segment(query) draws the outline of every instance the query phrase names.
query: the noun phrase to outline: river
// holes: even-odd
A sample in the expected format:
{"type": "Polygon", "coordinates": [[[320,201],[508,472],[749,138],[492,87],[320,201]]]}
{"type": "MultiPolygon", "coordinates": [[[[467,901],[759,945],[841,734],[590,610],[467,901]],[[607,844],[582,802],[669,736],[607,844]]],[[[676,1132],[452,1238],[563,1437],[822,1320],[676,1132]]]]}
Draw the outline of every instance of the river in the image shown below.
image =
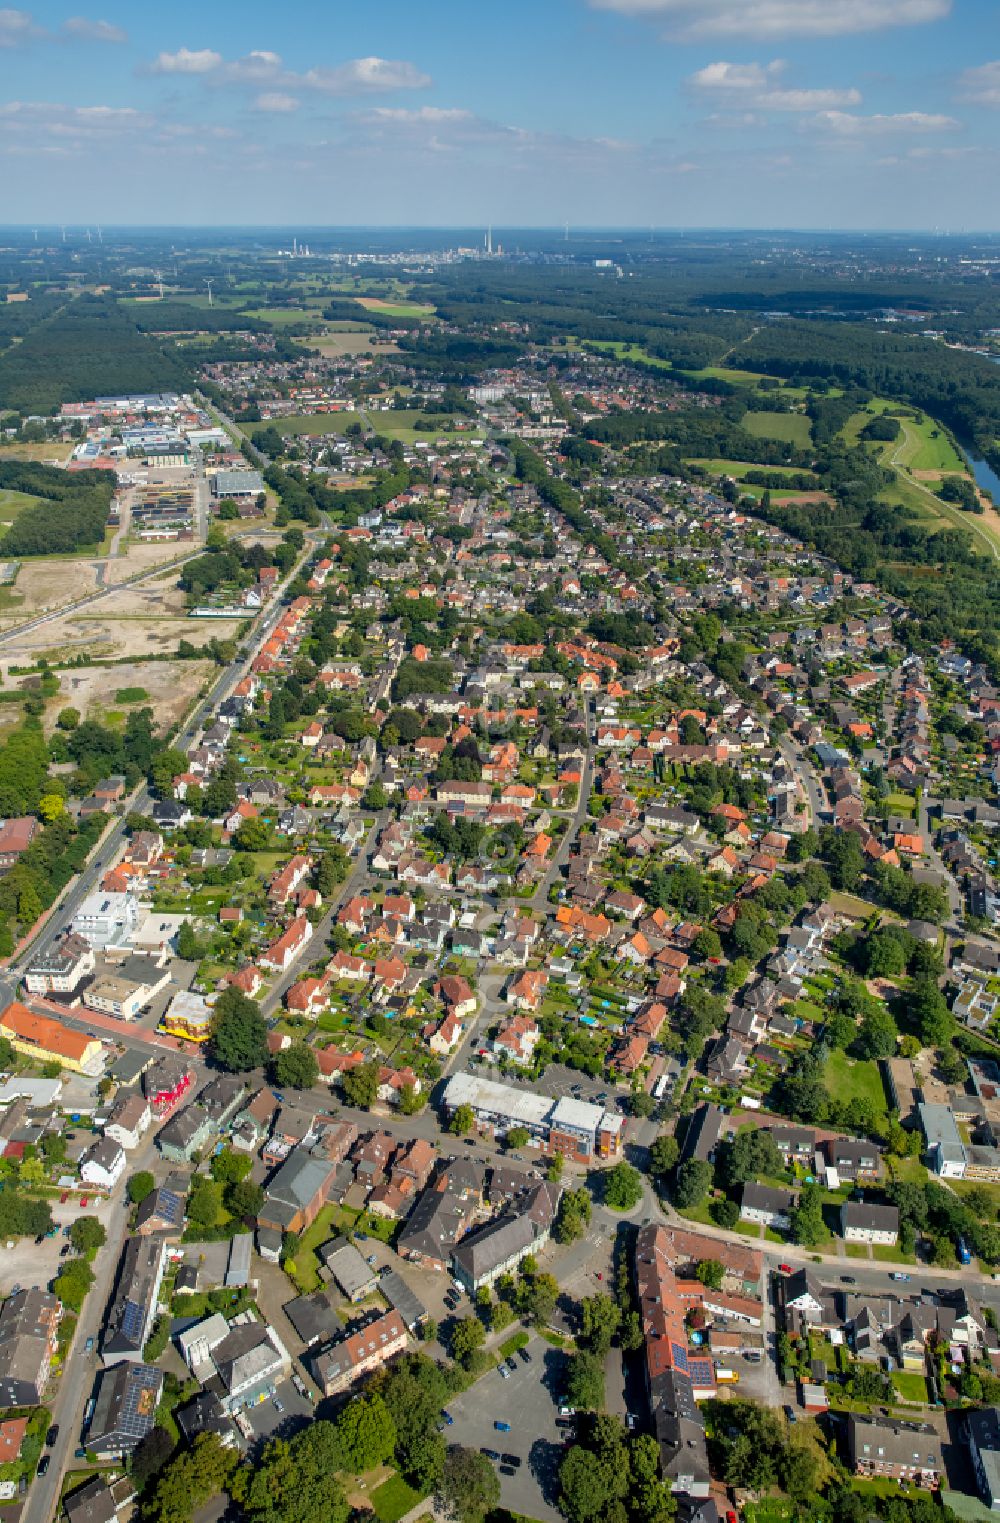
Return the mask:
{"type": "Polygon", "coordinates": [[[978,486],[990,494],[995,504],[1000,508],[1000,476],[981,455],[977,453],[969,443],[959,437],[957,441],[969,465],[978,486]]]}

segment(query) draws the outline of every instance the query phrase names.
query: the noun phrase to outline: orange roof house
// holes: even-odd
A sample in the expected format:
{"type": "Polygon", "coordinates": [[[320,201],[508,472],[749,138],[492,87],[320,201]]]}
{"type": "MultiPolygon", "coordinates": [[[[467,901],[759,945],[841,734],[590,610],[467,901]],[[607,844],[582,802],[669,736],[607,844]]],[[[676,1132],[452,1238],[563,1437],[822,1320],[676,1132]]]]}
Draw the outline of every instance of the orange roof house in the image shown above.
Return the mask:
{"type": "Polygon", "coordinates": [[[0,1033],[8,1038],[16,1050],[36,1058],[57,1061],[64,1067],[79,1072],[98,1062],[102,1049],[98,1040],[64,1026],[57,1020],[35,1013],[16,1001],[7,1006],[0,1018],[0,1033]]]}

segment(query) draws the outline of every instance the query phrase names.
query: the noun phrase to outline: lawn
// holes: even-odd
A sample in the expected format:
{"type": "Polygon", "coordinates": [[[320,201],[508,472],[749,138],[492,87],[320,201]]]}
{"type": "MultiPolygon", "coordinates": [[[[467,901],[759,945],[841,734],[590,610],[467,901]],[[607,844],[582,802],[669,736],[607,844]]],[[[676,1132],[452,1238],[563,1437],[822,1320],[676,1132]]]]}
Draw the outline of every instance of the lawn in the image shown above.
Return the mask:
{"type": "Polygon", "coordinates": [[[772,1498],[766,1498],[759,1501],[746,1503],[743,1509],[743,1516],[747,1523],[786,1523],[793,1515],[793,1504],[788,1500],[772,1498]]]}
{"type": "Polygon", "coordinates": [[[40,497],[27,493],[10,489],[0,489],[0,521],[4,524],[11,524],[25,509],[43,501],[40,497]]]}
{"type": "Polygon", "coordinates": [[[756,437],[786,441],[805,449],[811,445],[811,421],[805,414],[795,413],[760,411],[750,411],[745,414],[740,426],[756,437]]]}
{"type": "Polygon", "coordinates": [[[395,1474],[385,1481],[371,1493],[372,1506],[380,1523],[396,1523],[422,1501],[424,1495],[410,1487],[399,1474],[395,1474]]]}
{"type": "Polygon", "coordinates": [[[908,1401],[926,1404],[928,1400],[927,1380],[923,1374],[913,1371],[896,1371],[891,1374],[892,1383],[902,1398],[908,1401]]]}
{"type": "MultiPolygon", "coordinates": [[[[691,458],[687,463],[699,466],[709,473],[715,475],[728,475],[739,481],[748,471],[761,471],[770,477],[787,474],[794,468],[783,466],[760,465],[756,463],[718,458],[691,458]]],[[[814,475],[808,471],[799,472],[795,474],[814,475]]]]}
{"type": "Polygon", "coordinates": [[[848,1101],[856,1096],[869,1101],[878,1115],[885,1115],[887,1111],[885,1094],[877,1063],[866,1060],[851,1060],[841,1049],[830,1052],[824,1071],[824,1082],[829,1092],[843,1102],[848,1101]]]}
{"type": "Polygon", "coordinates": [[[338,1209],[335,1205],[329,1204],[322,1208],[313,1222],[301,1235],[294,1257],[285,1260],[285,1270],[295,1282],[301,1293],[310,1293],[320,1286],[319,1264],[316,1249],[336,1234],[334,1219],[338,1209]]]}
{"type": "Polygon", "coordinates": [[[964,461],[951,442],[945,430],[932,419],[922,415],[920,423],[909,419],[900,422],[906,439],[895,453],[896,463],[912,471],[930,471],[968,474],[964,461]]]}
{"type": "Polygon", "coordinates": [[[522,1329],[510,1337],[499,1348],[499,1353],[505,1359],[513,1355],[517,1350],[526,1346],[529,1341],[529,1334],[522,1329]]]}
{"type": "Polygon", "coordinates": [[[635,361],[666,370],[672,369],[672,362],[652,355],[643,346],[622,341],[591,341],[587,340],[583,347],[606,353],[612,353],[619,359],[635,361]]]}

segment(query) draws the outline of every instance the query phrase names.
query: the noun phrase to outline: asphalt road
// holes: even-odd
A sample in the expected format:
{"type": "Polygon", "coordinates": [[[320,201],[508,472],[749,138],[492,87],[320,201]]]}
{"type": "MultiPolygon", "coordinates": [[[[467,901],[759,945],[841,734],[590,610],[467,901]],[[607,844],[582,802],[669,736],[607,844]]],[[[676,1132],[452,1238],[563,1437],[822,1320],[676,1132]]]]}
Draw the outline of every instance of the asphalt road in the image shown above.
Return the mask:
{"type": "MultiPolygon", "coordinates": [[[[128,1215],[122,1204],[125,1192],[122,1188],[112,1201],[112,1225],[119,1216],[119,1224],[109,1229],[107,1242],[98,1252],[93,1265],[95,1281],[85,1300],[54,1398],[50,1404],[52,1421],[60,1426],[59,1438],[52,1450],[49,1470],[45,1476],[37,1476],[29,1489],[20,1523],[46,1523],[55,1518],[64,1473],[79,1445],[84,1409],[93,1391],[94,1377],[100,1365],[97,1349],[100,1331],[127,1233],[128,1215]],[[94,1349],[89,1353],[85,1352],[88,1338],[94,1338],[94,1349]]],[[[154,1155],[153,1137],[150,1133],[143,1144],[130,1158],[130,1173],[146,1167],[154,1155]]]]}

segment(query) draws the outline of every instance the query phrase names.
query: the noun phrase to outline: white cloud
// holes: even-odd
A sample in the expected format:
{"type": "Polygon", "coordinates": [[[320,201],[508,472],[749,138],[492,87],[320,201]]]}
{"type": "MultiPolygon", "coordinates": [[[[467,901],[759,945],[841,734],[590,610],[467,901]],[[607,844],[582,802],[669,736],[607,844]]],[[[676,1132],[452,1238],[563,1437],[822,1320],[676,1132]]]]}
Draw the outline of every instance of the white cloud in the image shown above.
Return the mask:
{"type": "Polygon", "coordinates": [[[993,107],[1000,107],[1000,61],[992,61],[965,70],[958,80],[959,92],[962,99],[993,107]]]}
{"type": "Polygon", "coordinates": [[[738,105],[751,105],[761,110],[790,111],[819,111],[858,105],[863,97],[856,88],[796,89],[774,89],[771,81],[785,69],[784,60],[776,59],[764,66],[758,63],[738,64],[722,61],[714,62],[697,71],[687,82],[700,91],[718,93],[738,105]]]}
{"type": "Polygon", "coordinates": [[[220,68],[223,62],[222,55],[210,49],[192,50],[183,47],[174,53],[161,52],[151,66],[151,72],[161,74],[188,74],[199,75],[208,73],[220,68]]]}
{"type": "Polygon", "coordinates": [[[956,119],[946,115],[917,112],[864,116],[832,110],[820,112],[814,120],[816,126],[834,136],[842,138],[861,138],[899,134],[915,134],[957,130],[961,125],[956,119]]]}
{"type": "Polygon", "coordinates": [[[701,89],[724,90],[735,90],[762,89],[767,83],[769,74],[779,72],[783,66],[781,60],[776,60],[765,68],[756,62],[742,65],[723,61],[710,63],[691,76],[690,83],[701,89]]]}
{"type": "Polygon", "coordinates": [[[671,34],[683,40],[720,37],[839,36],[868,32],[894,26],[922,24],[942,19],[950,13],[952,0],[588,0],[593,8],[668,23],[671,34]]]}
{"type": "Polygon", "coordinates": [[[354,59],[333,67],[316,66],[301,74],[286,68],[280,55],[270,50],[255,50],[239,58],[227,61],[220,53],[209,49],[193,50],[182,48],[175,53],[161,53],[150,67],[151,72],[159,74],[213,74],[229,85],[268,86],[275,91],[305,89],[333,96],[345,96],[427,88],[432,82],[431,77],[407,60],[390,60],[375,56],[354,59]]]}
{"type": "Polygon", "coordinates": [[[256,97],[254,104],[257,110],[265,113],[276,114],[290,114],[299,109],[299,102],[296,97],[280,92],[264,92],[256,97]]]}
{"type": "Polygon", "coordinates": [[[766,91],[755,98],[759,108],[783,111],[804,111],[821,110],[860,105],[862,100],[861,93],[854,87],[843,89],[797,89],[766,91]]]}
{"type": "Polygon", "coordinates": [[[105,20],[77,16],[66,19],[62,27],[63,32],[75,38],[87,41],[118,44],[127,42],[127,33],[121,28],[105,20]]]}
{"type": "Polygon", "coordinates": [[[352,60],[333,69],[313,68],[302,76],[301,83],[313,89],[331,94],[348,94],[426,88],[432,83],[430,76],[420,70],[411,61],[389,60],[373,56],[352,60]]]}
{"type": "Polygon", "coordinates": [[[411,125],[423,124],[440,125],[446,123],[471,122],[475,119],[470,111],[457,108],[444,108],[426,106],[415,109],[378,107],[363,113],[363,119],[374,123],[383,122],[393,122],[411,125]]]}
{"type": "Polygon", "coordinates": [[[40,34],[40,30],[29,13],[18,9],[0,8],[0,48],[12,48],[28,42],[40,34]]]}

